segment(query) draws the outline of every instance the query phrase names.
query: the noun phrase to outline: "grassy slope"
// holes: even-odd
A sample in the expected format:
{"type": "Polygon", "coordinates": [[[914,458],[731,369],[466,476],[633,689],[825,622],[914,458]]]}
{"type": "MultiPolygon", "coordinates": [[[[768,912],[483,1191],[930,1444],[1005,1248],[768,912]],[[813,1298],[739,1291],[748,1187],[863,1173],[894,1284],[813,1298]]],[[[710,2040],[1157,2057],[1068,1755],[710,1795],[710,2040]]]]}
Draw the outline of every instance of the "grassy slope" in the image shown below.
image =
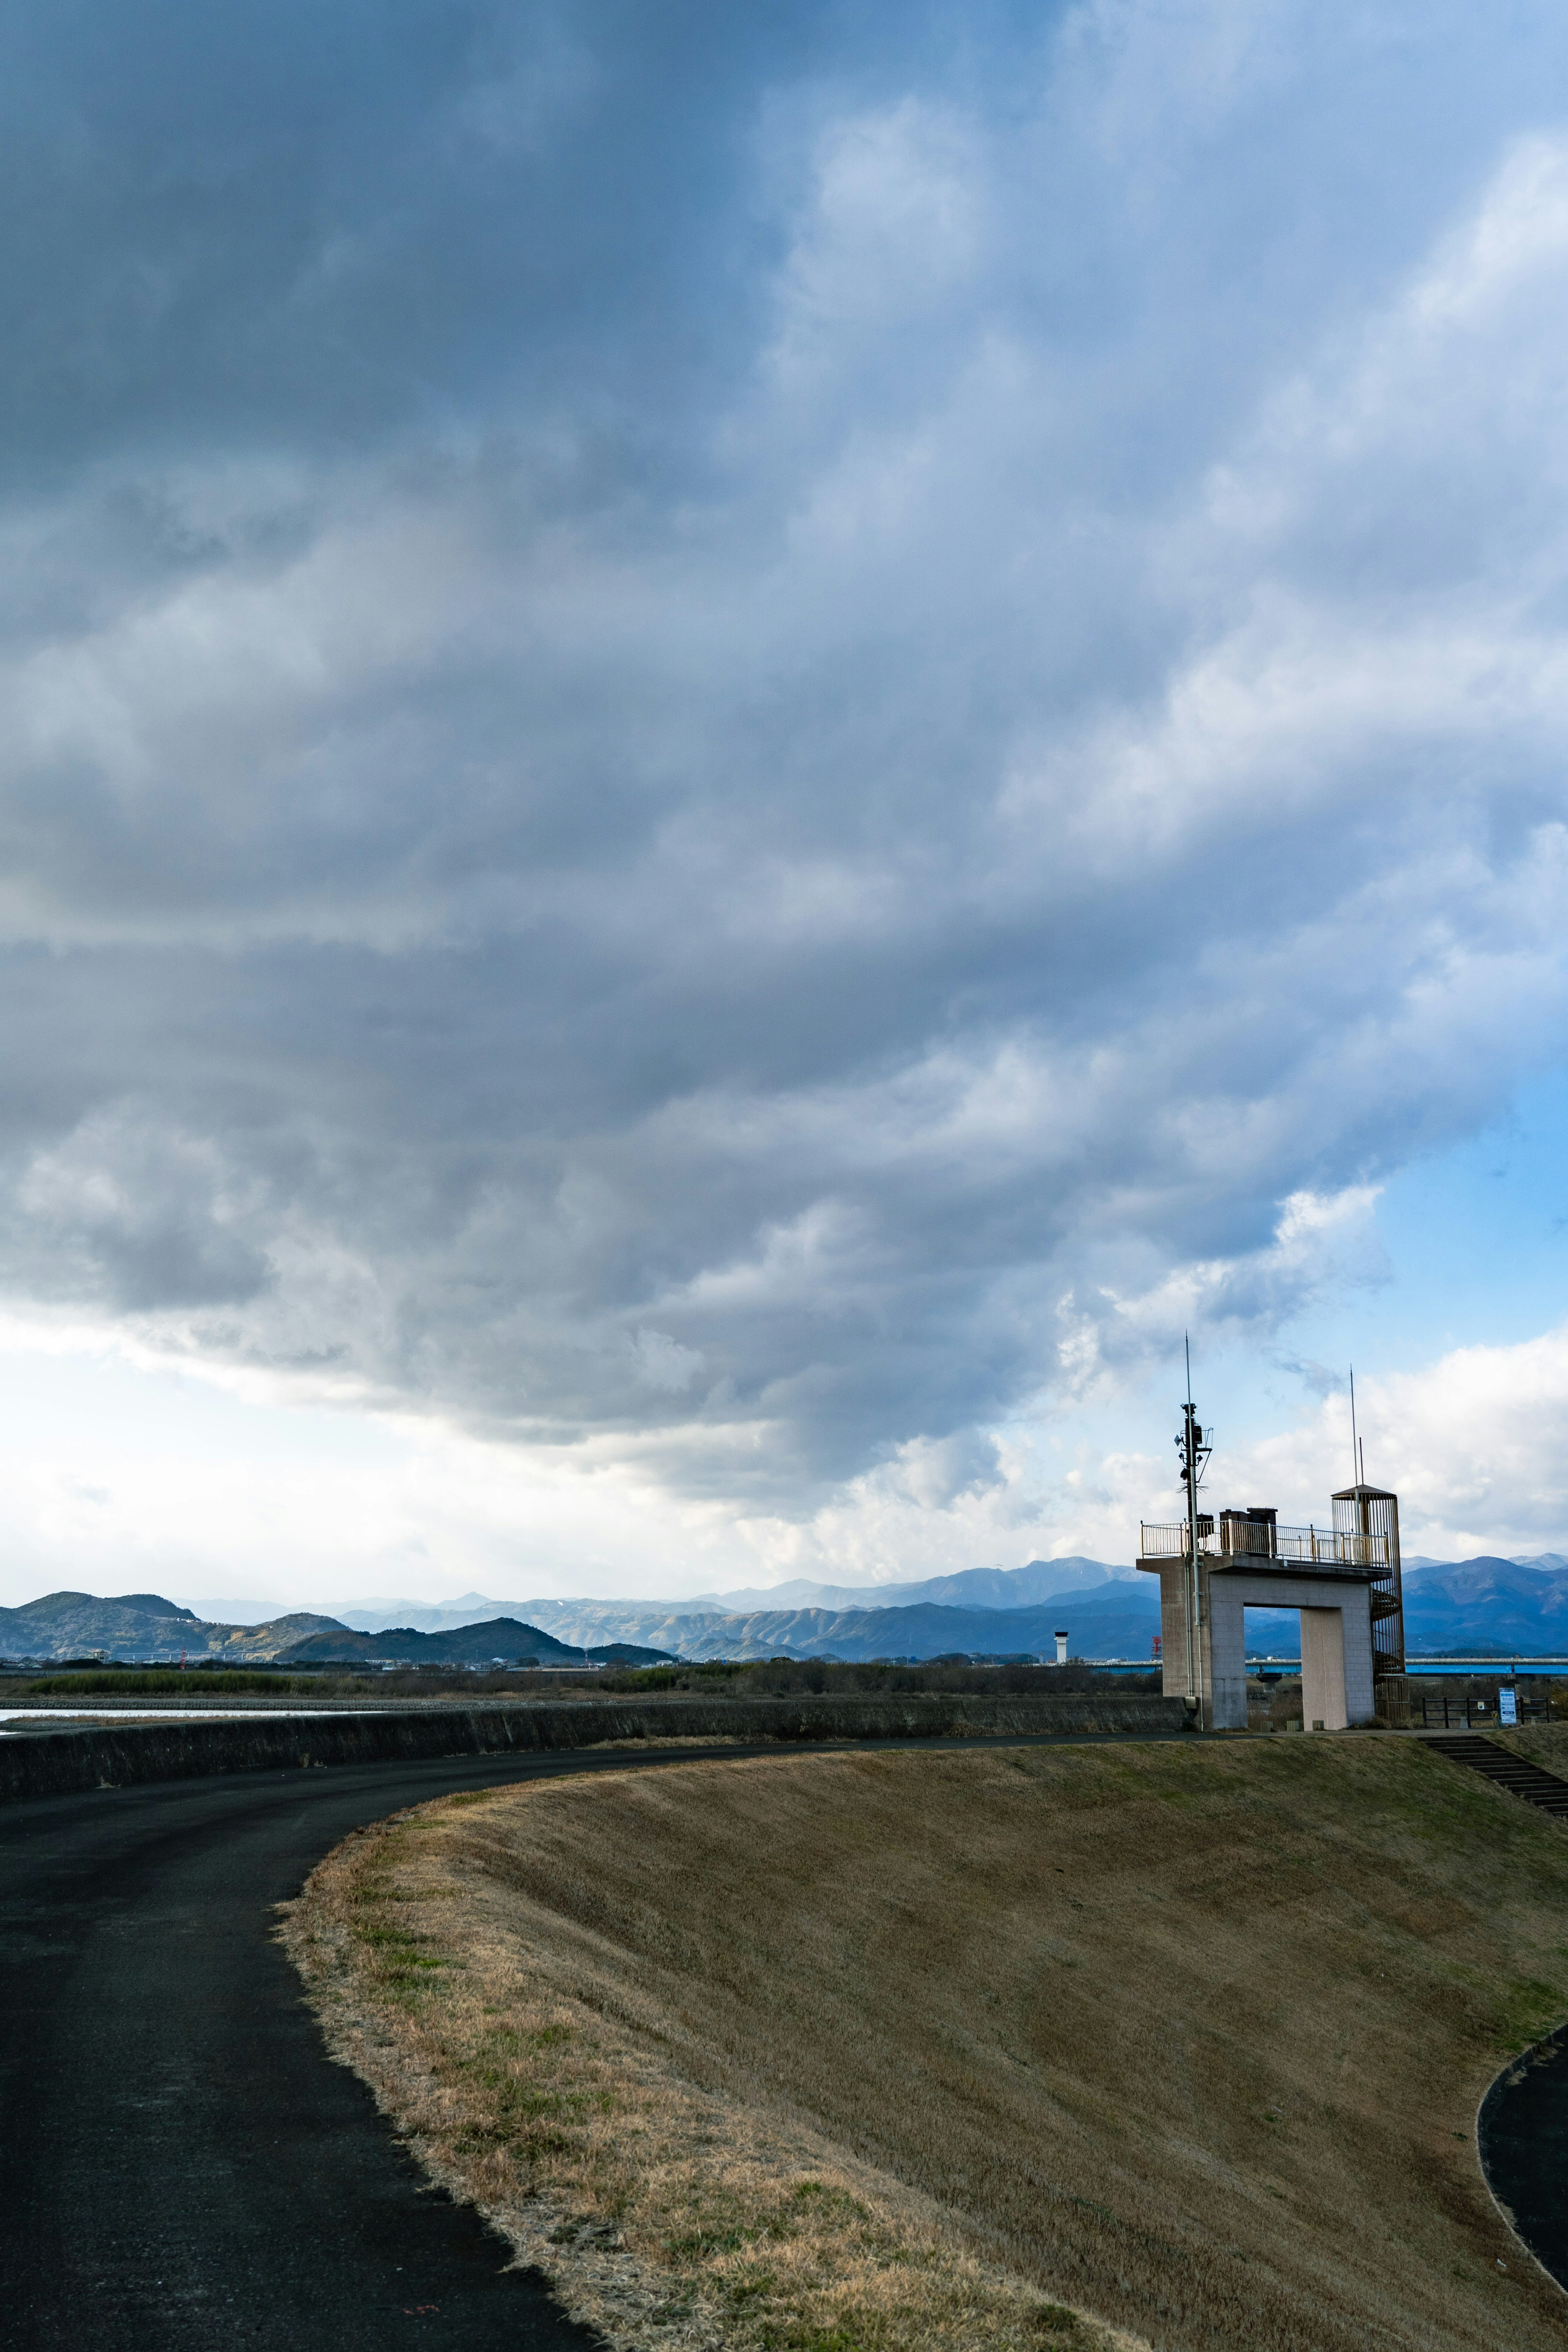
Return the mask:
{"type": "Polygon", "coordinates": [[[1509,1731],[1493,1731],[1488,1735],[1525,1756],[1543,1769],[1568,1778],[1568,1724],[1534,1724],[1509,1731]]]}
{"type": "MultiPolygon", "coordinates": [[[[742,2217],[721,2262],[702,2265],[669,2215],[720,2194],[726,2133],[808,2131],[934,2201],[981,2260],[1179,2352],[1380,2352],[1380,2347],[1568,2347],[1568,2305],[1520,2252],[1485,2194],[1471,2138],[1475,2104],[1503,2056],[1568,2011],[1568,1837],[1559,1826],[1405,1741],[1354,1740],[772,1759],[543,1784],[434,1810],[330,1865],[294,1925],[320,1985],[383,2023],[355,2046],[390,2105],[419,2108],[428,2147],[505,2217],[530,2186],[619,2226],[630,2252],[679,2273],[677,2299],[729,2341],[829,2347],[1002,2341],[973,2315],[947,2336],[845,2282],[836,2319],[795,2274],[762,2272],[742,2217]],[[689,2095],[698,2119],[679,2147],[649,2126],[689,2095]]],[[[784,2163],[770,2190],[730,2185],[731,2216],[801,2178],[784,2163]]]]}

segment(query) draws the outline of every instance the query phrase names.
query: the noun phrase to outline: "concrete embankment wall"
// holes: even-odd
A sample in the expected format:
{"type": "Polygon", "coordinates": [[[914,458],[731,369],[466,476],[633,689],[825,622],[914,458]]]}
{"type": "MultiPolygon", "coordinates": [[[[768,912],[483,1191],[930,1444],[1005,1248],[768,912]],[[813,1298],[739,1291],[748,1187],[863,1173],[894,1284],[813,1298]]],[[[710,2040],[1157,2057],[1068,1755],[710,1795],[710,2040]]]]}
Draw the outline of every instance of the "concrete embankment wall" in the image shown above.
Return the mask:
{"type": "Polygon", "coordinates": [[[239,1720],[164,1722],[32,1733],[0,1742],[0,1800],[229,1772],[586,1748],[607,1740],[713,1738],[790,1741],[1088,1732],[1135,1734],[1180,1730],[1185,1720],[1183,1701],[1151,1696],[1089,1695],[1016,1698],[915,1694],[905,1696],[558,1701],[522,1706],[303,1717],[253,1716],[239,1720]]]}

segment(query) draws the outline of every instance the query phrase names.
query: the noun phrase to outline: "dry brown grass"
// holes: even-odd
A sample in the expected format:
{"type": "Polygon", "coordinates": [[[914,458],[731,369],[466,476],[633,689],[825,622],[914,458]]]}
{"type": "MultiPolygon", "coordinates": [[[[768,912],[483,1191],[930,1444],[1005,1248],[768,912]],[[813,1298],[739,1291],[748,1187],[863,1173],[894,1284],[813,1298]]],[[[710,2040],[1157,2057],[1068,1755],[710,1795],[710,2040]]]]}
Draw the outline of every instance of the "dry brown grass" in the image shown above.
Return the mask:
{"type": "Polygon", "coordinates": [[[1507,1730],[1494,1728],[1487,1735],[1521,1754],[1543,1769],[1568,1779],[1568,1724],[1539,1723],[1507,1730]]]}
{"type": "Polygon", "coordinates": [[[334,2036],[441,2174],[480,2202],[618,2343],[721,2343],[799,2352],[918,2352],[1100,2341],[1103,2325],[1186,2352],[1524,2352],[1568,2346],[1568,2305],[1507,2232],[1479,2179],[1472,2137],[1476,2102],[1502,2059],[1568,2011],[1568,1832],[1409,1740],[1360,1739],[776,1758],[555,1780],[426,1807],[341,1849],[313,1878],[289,1932],[334,2036]]]}

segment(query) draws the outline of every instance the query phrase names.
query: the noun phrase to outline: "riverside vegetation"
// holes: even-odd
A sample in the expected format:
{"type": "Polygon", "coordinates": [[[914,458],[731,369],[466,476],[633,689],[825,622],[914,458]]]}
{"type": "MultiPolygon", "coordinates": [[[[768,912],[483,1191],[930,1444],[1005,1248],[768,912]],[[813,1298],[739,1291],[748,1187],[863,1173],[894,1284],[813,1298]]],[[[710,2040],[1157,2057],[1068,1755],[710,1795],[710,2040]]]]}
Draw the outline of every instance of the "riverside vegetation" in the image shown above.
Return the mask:
{"type": "Polygon", "coordinates": [[[1558,1825],[1409,1741],[1371,1738],[710,1759],[445,1799],[348,1841],[316,1872],[284,1930],[336,2049],[363,2074],[434,2173],[479,2203],[613,2345],[721,2345],[763,2352],[956,2352],[1145,2343],[1180,2352],[1520,2352],[1568,2346],[1563,2298],[1513,2240],[1483,2186],[1472,2137],[1477,2102],[1500,2064],[1568,2010],[1568,1841],[1558,1825]]]}
{"type": "Polygon", "coordinates": [[[485,1673],[428,1665],[395,1672],[282,1671],[268,1668],[85,1665],[16,1678],[16,1693],[24,1697],[174,1695],[197,1703],[205,1696],[243,1695],[442,1698],[461,1702],[477,1696],[626,1696],[676,1694],[711,1696],[977,1695],[1047,1696],[1091,1693],[1136,1696],[1160,1689],[1159,1675],[1103,1673],[1074,1662],[1063,1667],[986,1666],[942,1659],[898,1665],[779,1658],[767,1661],[681,1663],[668,1666],[591,1671],[510,1669],[485,1673]]]}

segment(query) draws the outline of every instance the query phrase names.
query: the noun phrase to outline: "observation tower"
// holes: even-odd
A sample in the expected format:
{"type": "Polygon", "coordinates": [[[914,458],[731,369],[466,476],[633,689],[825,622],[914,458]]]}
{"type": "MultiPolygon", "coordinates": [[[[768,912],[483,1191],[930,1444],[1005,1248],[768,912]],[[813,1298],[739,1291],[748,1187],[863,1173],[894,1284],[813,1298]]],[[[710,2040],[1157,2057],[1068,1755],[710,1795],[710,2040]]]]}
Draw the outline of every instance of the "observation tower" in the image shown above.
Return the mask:
{"type": "Polygon", "coordinates": [[[1327,1730],[1393,1717],[1404,1695],[1405,1658],[1397,1496],[1363,1481],[1332,1496],[1329,1525],[1281,1528],[1275,1508],[1258,1507],[1211,1511],[1197,1508],[1210,1451],[1189,1395],[1178,1444],[1187,1509],[1184,1519],[1169,1524],[1142,1523],[1137,1567],[1161,1581],[1163,1687],[1166,1696],[1185,1696],[1202,1729],[1247,1727],[1245,1611],[1249,1608],[1293,1609],[1300,1612],[1303,1725],[1327,1730]]]}

